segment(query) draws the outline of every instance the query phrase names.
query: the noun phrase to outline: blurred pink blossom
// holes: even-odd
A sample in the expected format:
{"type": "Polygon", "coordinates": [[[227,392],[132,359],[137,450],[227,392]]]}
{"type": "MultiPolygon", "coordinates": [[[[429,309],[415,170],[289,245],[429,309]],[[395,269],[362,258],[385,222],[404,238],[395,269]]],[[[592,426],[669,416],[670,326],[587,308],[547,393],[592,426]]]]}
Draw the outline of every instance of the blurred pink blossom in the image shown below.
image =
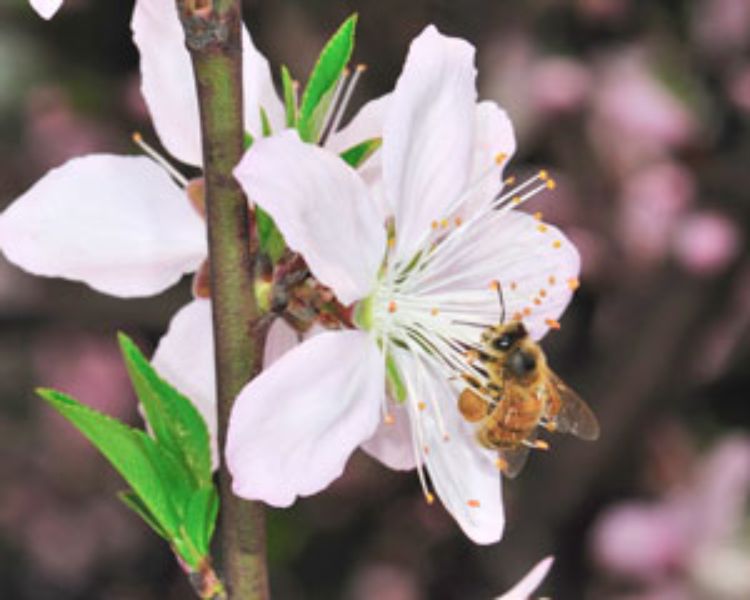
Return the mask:
{"type": "Polygon", "coordinates": [[[695,190],[695,184],[691,173],[677,163],[669,162],[661,162],[647,167],[638,171],[625,181],[619,205],[618,229],[621,240],[628,253],[635,261],[648,266],[661,260],[668,252],[673,232],[679,219],[693,201],[695,190]]]}
{"type": "Polygon", "coordinates": [[[26,118],[27,146],[38,171],[55,167],[73,157],[93,152],[101,147],[113,144],[111,137],[104,128],[75,114],[64,91],[54,86],[36,87],[31,93],[27,101],[26,118]]]}
{"type": "Polygon", "coordinates": [[[750,33],[750,2],[746,0],[703,0],[695,3],[694,8],[693,28],[695,37],[700,46],[710,54],[739,50],[746,47],[750,33]]]}
{"type": "Polygon", "coordinates": [[[630,0],[577,0],[578,11],[586,18],[593,21],[616,21],[622,19],[627,14],[631,4],[630,0]]]}
{"type": "Polygon", "coordinates": [[[700,588],[707,595],[699,597],[744,598],[750,596],[750,549],[738,534],[744,521],[747,500],[750,496],[750,438],[740,435],[724,437],[697,466],[687,484],[673,489],[662,499],[650,502],[633,501],[614,506],[601,515],[593,529],[591,547],[596,562],[607,571],[644,584],[649,588],[687,583],[700,588]],[[734,587],[725,595],[728,580],[734,587]],[[712,557],[723,556],[721,566],[712,557]]]}
{"type": "Polygon", "coordinates": [[[729,79],[727,92],[732,102],[738,107],[746,112],[750,112],[750,66],[746,65],[737,72],[729,79]]]}
{"type": "Polygon", "coordinates": [[[549,58],[540,59],[532,66],[530,75],[531,99],[535,107],[540,113],[553,115],[573,111],[579,108],[585,101],[589,93],[591,85],[591,74],[583,63],[567,58],[554,56],[549,58]]]}
{"type": "Polygon", "coordinates": [[[736,224],[729,217],[717,212],[703,211],[693,213],[682,219],[677,228],[673,243],[673,250],[677,259],[685,269],[696,275],[703,276],[713,275],[723,270],[738,254],[741,244],[741,234],[736,224]]]}
{"type": "Polygon", "coordinates": [[[679,99],[650,71],[646,57],[635,51],[622,53],[602,63],[598,71],[599,75],[595,86],[593,116],[589,126],[590,135],[602,155],[609,158],[618,171],[623,172],[662,156],[668,151],[684,145],[697,133],[697,121],[684,102],[679,99]]]}
{"type": "Polygon", "coordinates": [[[415,575],[399,566],[382,563],[374,563],[366,566],[356,574],[348,597],[358,600],[419,600],[425,597],[420,592],[415,575]]]}

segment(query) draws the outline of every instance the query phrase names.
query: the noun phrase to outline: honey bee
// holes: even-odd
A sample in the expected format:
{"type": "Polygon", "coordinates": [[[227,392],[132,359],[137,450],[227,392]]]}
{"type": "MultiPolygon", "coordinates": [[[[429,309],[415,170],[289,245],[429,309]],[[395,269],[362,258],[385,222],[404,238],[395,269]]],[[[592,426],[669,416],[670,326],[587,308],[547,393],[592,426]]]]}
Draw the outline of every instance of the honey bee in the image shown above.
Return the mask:
{"type": "Polygon", "coordinates": [[[486,375],[484,382],[472,375],[463,373],[462,377],[468,386],[460,394],[458,400],[459,411],[466,420],[477,424],[477,440],[484,447],[498,451],[498,466],[507,477],[516,477],[525,465],[530,449],[547,449],[549,444],[536,438],[538,426],[542,426],[548,430],[571,434],[585,440],[596,440],[599,436],[599,423],[588,405],[549,368],[545,355],[538,344],[533,341],[521,321],[504,322],[504,307],[500,290],[502,313],[500,324],[486,328],[481,335],[481,348],[469,351],[479,373],[486,375]]]}

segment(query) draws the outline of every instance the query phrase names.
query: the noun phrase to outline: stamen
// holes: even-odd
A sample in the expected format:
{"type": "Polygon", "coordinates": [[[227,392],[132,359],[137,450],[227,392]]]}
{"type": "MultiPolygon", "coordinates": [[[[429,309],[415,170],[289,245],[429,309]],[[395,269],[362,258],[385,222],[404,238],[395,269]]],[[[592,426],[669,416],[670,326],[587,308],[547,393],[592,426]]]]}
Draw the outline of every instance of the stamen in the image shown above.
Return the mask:
{"type": "Polygon", "coordinates": [[[426,403],[422,401],[418,402],[417,406],[420,411],[424,411],[426,408],[426,403]]]}
{"type": "Polygon", "coordinates": [[[498,469],[499,470],[504,472],[508,469],[509,465],[507,461],[503,458],[502,457],[498,457],[495,462],[495,464],[498,469]]]}
{"type": "Polygon", "coordinates": [[[323,120],[323,124],[320,130],[321,134],[319,142],[322,146],[324,144],[332,131],[331,125],[336,118],[340,98],[349,79],[350,75],[350,69],[346,67],[337,82],[326,114],[323,120]]]}
{"type": "Polygon", "coordinates": [[[556,283],[556,278],[554,275],[550,275],[548,279],[549,284],[551,285],[555,285],[556,283]]]}
{"type": "Polygon", "coordinates": [[[144,141],[142,135],[138,132],[134,132],[132,135],[133,142],[137,145],[149,156],[163,168],[164,168],[171,177],[184,188],[188,185],[188,179],[183,175],[152,147],[144,141]]]}
{"type": "Polygon", "coordinates": [[[394,425],[395,423],[395,417],[389,412],[388,412],[384,415],[383,419],[383,423],[386,425],[394,425]]]}
{"type": "Polygon", "coordinates": [[[508,156],[508,154],[503,152],[500,152],[495,155],[495,162],[497,165],[501,165],[507,160],[508,156]]]}
{"type": "Polygon", "coordinates": [[[569,278],[567,282],[568,288],[574,291],[576,290],[580,287],[580,283],[578,279],[578,278],[569,278]]]}
{"type": "Polygon", "coordinates": [[[430,310],[430,314],[433,316],[438,316],[440,311],[439,310],[438,308],[434,307],[430,310]]]}
{"type": "Polygon", "coordinates": [[[329,135],[336,132],[342,120],[357,84],[362,74],[367,70],[367,66],[363,64],[360,64],[355,67],[354,73],[350,80],[343,97],[336,112],[335,116],[331,125],[329,135]]]}
{"type": "Polygon", "coordinates": [[[395,301],[391,300],[388,304],[388,312],[391,313],[395,313],[397,309],[397,305],[395,301]]]}
{"type": "Polygon", "coordinates": [[[533,218],[537,220],[537,221],[541,221],[543,217],[543,216],[542,212],[538,211],[533,214],[533,218]]]}
{"type": "Polygon", "coordinates": [[[479,508],[481,505],[479,500],[475,499],[471,499],[467,501],[467,505],[472,508],[479,508]]]}
{"type": "Polygon", "coordinates": [[[560,249],[562,246],[562,242],[559,240],[555,240],[552,245],[554,249],[560,249]]]}

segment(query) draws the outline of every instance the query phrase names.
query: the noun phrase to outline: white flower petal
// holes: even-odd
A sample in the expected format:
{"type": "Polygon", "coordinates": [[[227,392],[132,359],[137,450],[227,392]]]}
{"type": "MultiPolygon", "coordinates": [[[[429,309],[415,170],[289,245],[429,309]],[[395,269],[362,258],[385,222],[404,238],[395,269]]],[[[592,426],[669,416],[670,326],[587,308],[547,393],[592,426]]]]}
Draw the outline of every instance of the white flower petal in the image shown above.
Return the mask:
{"type": "Polygon", "coordinates": [[[299,335],[287,322],[280,318],[276,318],[269,328],[265,342],[263,364],[265,369],[273,364],[287,352],[299,344],[300,340],[299,335]]]}
{"type": "Polygon", "coordinates": [[[171,320],[168,331],[160,340],[152,359],[152,363],[157,372],[181,392],[193,401],[207,423],[211,440],[215,468],[218,464],[217,435],[217,408],[211,304],[209,300],[196,299],[180,309],[171,320]]]}
{"type": "Polygon", "coordinates": [[[471,167],[476,90],[475,85],[474,48],[464,41],[443,36],[430,25],[412,44],[403,70],[390,101],[384,125],[383,166],[386,193],[394,208],[396,220],[396,256],[408,260],[428,233],[432,222],[448,216],[467,182],[471,167]]]}
{"type": "Polygon", "coordinates": [[[391,405],[390,412],[394,419],[394,423],[388,424],[382,421],[375,433],[371,438],[362,444],[361,448],[389,468],[395,470],[410,470],[415,468],[416,464],[411,438],[411,429],[408,412],[404,407],[397,405],[391,405]]]}
{"type": "Polygon", "coordinates": [[[58,11],[64,0],[29,0],[32,7],[42,18],[49,20],[58,11]]]}
{"type": "Polygon", "coordinates": [[[486,207],[502,189],[502,170],[516,151],[516,143],[512,124],[506,112],[493,101],[485,101],[476,105],[474,123],[475,134],[471,172],[469,179],[472,192],[466,196],[460,207],[458,213],[464,221],[480,209],[486,207]],[[500,168],[496,167],[498,155],[505,156],[500,168]]]}
{"type": "Polygon", "coordinates": [[[290,130],[278,135],[256,141],[235,170],[235,174],[250,198],[270,213],[284,236],[289,247],[301,253],[317,279],[332,288],[341,302],[349,304],[367,295],[373,285],[385,248],[385,229],[377,209],[357,173],[335,155],[315,146],[301,142],[297,133],[290,130]]]}
{"type": "Polygon", "coordinates": [[[124,297],[146,296],[160,292],[178,281],[183,274],[195,271],[207,254],[204,223],[191,207],[184,193],[161,168],[148,158],[105,155],[93,155],[73,160],[49,172],[5,211],[0,217],[0,247],[11,262],[34,274],[79,280],[104,293],[124,297]]]}
{"type": "Polygon", "coordinates": [[[154,126],[163,145],[171,155],[185,163],[198,166],[202,164],[202,155],[198,101],[190,57],[185,45],[185,37],[177,12],[176,3],[169,0],[136,0],[131,24],[134,42],[140,52],[140,65],[142,80],[142,93],[151,113],[154,126]]]}
{"type": "Polygon", "coordinates": [[[551,568],[554,560],[553,557],[547,557],[541,561],[519,582],[510,590],[495,600],[529,600],[533,592],[539,587],[551,568]]]}
{"type": "Polygon", "coordinates": [[[403,351],[394,352],[401,373],[408,381],[408,388],[417,391],[417,399],[425,404],[424,410],[412,410],[412,418],[419,418],[423,434],[422,445],[426,448],[425,463],[437,495],[468,537],[478,544],[490,544],[501,540],[505,522],[501,489],[501,475],[496,465],[496,453],[480,446],[475,437],[475,426],[462,418],[457,408],[458,390],[451,385],[444,370],[426,365],[425,360],[403,351]],[[442,422],[438,417],[435,405],[440,407],[442,422]]]}
{"type": "Polygon", "coordinates": [[[230,420],[226,453],[227,464],[234,479],[233,486],[235,493],[244,498],[262,500],[274,506],[290,506],[298,496],[311,495],[321,490],[342,474],[348,457],[356,447],[371,436],[378,424],[384,391],[384,362],[379,350],[367,334],[358,331],[322,332],[290,351],[246,386],[238,397],[230,420]]]}
{"type": "Polygon", "coordinates": [[[365,104],[345,127],[331,135],[325,146],[333,152],[340,153],[366,140],[383,136],[383,122],[391,95],[386,94],[365,104]]]}
{"type": "Polygon", "coordinates": [[[243,49],[243,84],[245,120],[245,126],[250,133],[257,137],[262,134],[261,113],[261,107],[265,110],[274,131],[279,131],[285,127],[285,109],[275,89],[268,61],[256,48],[247,30],[243,27],[242,33],[243,49]]]}
{"type": "MultiPolygon", "coordinates": [[[[172,156],[190,165],[202,166],[202,155],[199,112],[195,81],[189,53],[185,45],[185,36],[179,20],[175,2],[167,0],[137,0],[131,24],[134,41],[140,52],[142,81],[142,92],[150,111],[154,125],[162,143],[172,156]]],[[[274,127],[283,127],[283,108],[274,88],[267,60],[256,49],[246,29],[243,26],[243,76],[246,128],[256,136],[260,133],[260,106],[264,107],[274,127]]]]}
{"type": "Polygon", "coordinates": [[[549,329],[549,323],[559,318],[571,300],[580,270],[580,257],[578,251],[562,232],[550,225],[541,223],[528,214],[515,210],[506,212],[491,212],[462,231],[459,227],[453,240],[440,245],[437,257],[430,268],[429,279],[420,286],[423,294],[457,293],[459,297],[466,297],[473,292],[485,292],[483,302],[474,308],[476,319],[485,322],[499,321],[500,305],[497,294],[489,288],[493,281],[499,281],[502,287],[507,319],[520,315],[533,338],[540,339],[549,329]]]}

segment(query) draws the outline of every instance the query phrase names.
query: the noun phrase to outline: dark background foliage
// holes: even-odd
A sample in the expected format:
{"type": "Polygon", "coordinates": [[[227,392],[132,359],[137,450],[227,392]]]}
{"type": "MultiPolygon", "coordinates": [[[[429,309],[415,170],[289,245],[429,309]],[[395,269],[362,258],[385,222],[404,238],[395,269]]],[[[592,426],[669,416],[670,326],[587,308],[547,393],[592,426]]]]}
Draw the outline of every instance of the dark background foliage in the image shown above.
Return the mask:
{"type": "MultiPolygon", "coordinates": [[[[596,446],[554,437],[551,453],[534,456],[522,477],[504,486],[508,518],[506,538],[494,547],[477,547],[465,539],[441,507],[424,505],[415,476],[389,472],[363,455],[354,456],[343,478],[326,492],[270,515],[270,551],[275,597],[286,599],[482,599],[506,589],[544,555],[556,554],[557,562],[543,589],[559,598],[748,598],[750,585],[740,574],[750,572],[746,476],[733,467],[748,454],[750,266],[747,256],[750,123],[750,0],[644,1],[640,0],[538,0],[523,2],[258,0],[246,3],[245,19],[256,43],[275,67],[285,62],[298,77],[308,72],[325,38],[353,11],[361,13],[355,59],[370,66],[355,95],[354,107],[392,88],[410,40],[429,22],[478,46],[480,96],[501,102],[516,124],[519,150],[510,168],[520,176],[542,166],[550,169],[561,184],[531,206],[568,232],[583,254],[582,285],[559,330],[544,340],[552,365],[588,400],[601,419],[603,434],[596,446]],[[686,522],[704,523],[718,516],[727,522],[712,536],[686,532],[686,522]],[[705,491],[733,489],[739,508],[728,511],[724,494],[705,491]],[[722,557],[706,567],[706,555],[722,557]]],[[[107,412],[137,423],[134,401],[117,354],[114,332],[121,328],[152,349],[176,309],[190,296],[187,283],[153,299],[128,301],[103,297],[79,284],[32,278],[2,261],[0,273],[0,585],[4,599],[137,599],[190,597],[188,588],[164,545],[113,498],[122,483],[78,435],[31,393],[35,385],[56,386],[107,412]]],[[[70,0],[51,24],[41,21],[22,0],[0,5],[0,205],[5,206],[49,169],[74,156],[95,152],[134,153],[129,134],[136,129],[156,143],[139,91],[138,58],[128,32],[132,1],[70,0]]]]}

